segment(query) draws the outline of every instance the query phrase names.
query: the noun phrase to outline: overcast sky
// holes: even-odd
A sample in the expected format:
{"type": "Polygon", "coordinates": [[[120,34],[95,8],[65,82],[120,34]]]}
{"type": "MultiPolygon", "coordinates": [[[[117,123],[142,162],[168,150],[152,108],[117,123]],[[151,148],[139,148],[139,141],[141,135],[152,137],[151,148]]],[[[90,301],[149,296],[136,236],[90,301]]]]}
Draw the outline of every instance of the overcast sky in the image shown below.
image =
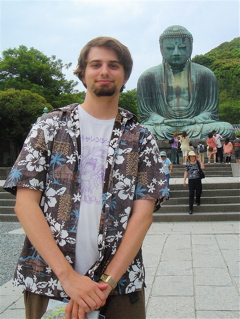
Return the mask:
{"type": "MultiPolygon", "coordinates": [[[[92,1],[72,0],[58,0],[44,1],[34,0],[24,1],[0,0],[1,10],[1,38],[0,46],[1,52],[9,48],[16,48],[22,45],[33,47],[48,56],[54,55],[65,63],[73,62],[72,68],[65,72],[68,80],[78,80],[72,73],[76,66],[79,53],[82,47],[92,38],[105,35],[116,38],[128,47],[133,57],[134,63],[133,72],[126,86],[126,90],[136,89],[137,81],[142,72],[151,67],[162,62],[158,40],[160,34],[170,25],[181,25],[187,28],[192,34],[194,39],[192,56],[206,53],[224,42],[229,41],[239,36],[239,1],[233,1],[203,0],[199,1],[189,0],[184,1],[158,0],[154,1],[148,0],[137,1],[133,0],[98,0],[92,1]]],[[[80,83],[77,89],[83,92],[84,88],[80,83]]]]}

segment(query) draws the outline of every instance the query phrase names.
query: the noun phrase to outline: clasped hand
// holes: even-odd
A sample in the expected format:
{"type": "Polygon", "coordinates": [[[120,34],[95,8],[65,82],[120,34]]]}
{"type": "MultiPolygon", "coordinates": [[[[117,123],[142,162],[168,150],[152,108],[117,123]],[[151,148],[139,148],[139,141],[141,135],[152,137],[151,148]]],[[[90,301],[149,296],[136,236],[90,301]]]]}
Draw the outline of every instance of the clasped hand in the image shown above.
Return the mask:
{"type": "Polygon", "coordinates": [[[67,306],[65,311],[66,319],[85,319],[85,314],[100,308],[104,305],[108,296],[111,291],[111,287],[105,283],[97,283],[90,279],[89,277],[81,275],[73,271],[66,279],[61,282],[64,289],[67,294],[71,299],[67,306]]]}

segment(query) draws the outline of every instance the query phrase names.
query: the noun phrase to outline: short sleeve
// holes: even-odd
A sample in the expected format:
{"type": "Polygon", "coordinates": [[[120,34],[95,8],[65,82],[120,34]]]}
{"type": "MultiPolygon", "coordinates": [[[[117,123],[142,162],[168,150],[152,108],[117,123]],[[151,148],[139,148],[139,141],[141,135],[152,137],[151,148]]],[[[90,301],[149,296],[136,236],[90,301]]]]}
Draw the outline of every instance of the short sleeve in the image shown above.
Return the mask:
{"type": "Polygon", "coordinates": [[[46,177],[46,173],[49,167],[50,153],[48,149],[48,144],[52,141],[53,137],[53,120],[47,114],[48,119],[44,118],[35,123],[29,133],[25,141],[21,151],[6,180],[4,185],[4,189],[9,192],[15,195],[18,187],[24,187],[37,190],[43,191],[44,189],[46,177]]]}
{"type": "Polygon", "coordinates": [[[140,139],[140,145],[139,160],[138,169],[137,184],[135,194],[135,199],[149,198],[153,198],[157,199],[169,196],[168,191],[166,179],[161,161],[160,156],[159,150],[156,142],[154,138],[148,129],[145,129],[144,135],[140,139]]]}

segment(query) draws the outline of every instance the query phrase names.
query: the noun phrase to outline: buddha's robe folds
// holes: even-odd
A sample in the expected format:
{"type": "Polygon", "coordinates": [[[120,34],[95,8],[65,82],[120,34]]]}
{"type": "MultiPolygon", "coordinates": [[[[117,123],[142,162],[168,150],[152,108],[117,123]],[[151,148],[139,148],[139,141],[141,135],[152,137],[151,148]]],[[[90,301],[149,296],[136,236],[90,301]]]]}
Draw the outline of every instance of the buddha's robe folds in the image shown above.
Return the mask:
{"type": "Polygon", "coordinates": [[[206,139],[208,133],[215,130],[224,138],[228,137],[230,138],[234,137],[234,130],[232,125],[226,122],[218,122],[218,90],[216,78],[212,71],[205,67],[195,63],[189,62],[185,69],[187,81],[187,90],[180,87],[175,87],[176,97],[172,102],[169,98],[169,92],[171,91],[170,74],[171,72],[167,64],[161,64],[147,70],[140,76],[137,87],[138,95],[138,108],[142,123],[149,128],[158,140],[171,139],[174,132],[181,133],[184,129],[190,138],[195,139],[206,139]]]}

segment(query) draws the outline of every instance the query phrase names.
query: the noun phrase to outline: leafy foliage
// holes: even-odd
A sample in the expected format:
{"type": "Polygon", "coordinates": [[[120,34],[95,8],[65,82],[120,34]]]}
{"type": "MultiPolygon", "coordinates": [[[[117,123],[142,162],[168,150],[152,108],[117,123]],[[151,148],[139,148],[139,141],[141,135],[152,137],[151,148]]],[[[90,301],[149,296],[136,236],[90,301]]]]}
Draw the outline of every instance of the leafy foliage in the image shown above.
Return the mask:
{"type": "Polygon", "coordinates": [[[0,134],[0,140],[8,140],[14,143],[17,148],[21,147],[25,138],[26,138],[27,134],[30,129],[32,124],[36,121],[38,117],[42,115],[44,107],[47,107],[49,111],[52,109],[52,106],[46,102],[45,98],[35,93],[33,93],[27,90],[18,90],[10,89],[5,91],[0,91],[0,123],[1,127],[0,134]]]}
{"type": "Polygon", "coordinates": [[[10,49],[3,51],[0,61],[0,90],[5,90],[11,88],[18,90],[29,90],[42,96],[50,103],[55,100],[61,94],[73,93],[73,89],[78,83],[73,81],[67,81],[62,71],[63,68],[70,68],[71,63],[64,65],[61,59],[56,60],[56,56],[47,57],[41,52],[33,48],[28,49],[26,46],[22,45],[18,48],[10,49]]]}
{"type": "Polygon", "coordinates": [[[86,92],[84,90],[83,92],[75,93],[60,94],[57,99],[56,99],[51,103],[54,108],[58,108],[63,107],[70,104],[74,103],[78,103],[80,104],[84,102],[86,92]]]}
{"type": "Polygon", "coordinates": [[[137,90],[135,89],[131,90],[129,90],[120,94],[119,103],[119,107],[123,108],[128,110],[134,114],[138,117],[137,97],[137,90]]]}
{"type": "Polygon", "coordinates": [[[192,60],[194,62],[205,66],[213,71],[218,81],[219,91],[219,116],[220,120],[229,122],[233,124],[238,124],[240,117],[240,37],[238,37],[229,42],[225,42],[220,45],[204,55],[199,55],[195,56],[192,60]]]}

